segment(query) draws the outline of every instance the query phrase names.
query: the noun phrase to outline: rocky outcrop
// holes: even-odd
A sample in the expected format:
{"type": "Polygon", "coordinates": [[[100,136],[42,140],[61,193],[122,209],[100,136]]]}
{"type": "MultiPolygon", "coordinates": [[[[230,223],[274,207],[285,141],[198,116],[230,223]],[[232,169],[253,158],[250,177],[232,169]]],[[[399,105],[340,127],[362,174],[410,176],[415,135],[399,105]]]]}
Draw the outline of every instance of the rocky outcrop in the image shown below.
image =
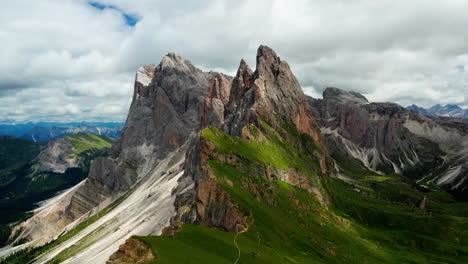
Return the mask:
{"type": "Polygon", "coordinates": [[[451,189],[466,189],[466,173],[467,151],[465,146],[468,137],[466,128],[467,123],[458,119],[450,119],[438,117],[427,117],[392,103],[369,103],[366,98],[359,94],[352,92],[348,92],[334,88],[327,88],[323,94],[323,99],[307,98],[319,124],[329,150],[334,155],[343,155],[356,159],[369,169],[381,174],[398,173],[419,181],[421,180],[433,182],[451,189]],[[436,175],[432,172],[438,169],[446,172],[436,175]]]}
{"type": "Polygon", "coordinates": [[[198,218],[197,223],[205,226],[216,227],[222,230],[232,232],[238,232],[244,229],[248,220],[240,214],[234,207],[230,200],[229,196],[226,191],[211,179],[203,179],[198,182],[197,189],[197,201],[196,210],[198,218]]]}
{"type": "Polygon", "coordinates": [[[31,168],[33,172],[50,172],[63,173],[69,168],[77,168],[83,166],[83,162],[82,158],[73,155],[74,151],[72,143],[65,137],[55,139],[48,142],[46,146],[41,152],[36,159],[35,163],[31,168]]]}
{"type": "Polygon", "coordinates": [[[226,106],[229,101],[232,77],[219,73],[211,73],[212,76],[210,82],[203,110],[202,120],[201,127],[213,126],[217,127],[221,127],[224,123],[224,117],[227,112],[226,106]]]}
{"type": "Polygon", "coordinates": [[[107,200],[106,204],[118,196],[116,194],[112,194],[112,190],[101,184],[92,179],[88,179],[83,182],[81,186],[74,191],[72,195],[70,195],[70,200],[64,204],[64,208],[59,207],[58,210],[59,217],[58,221],[61,221],[62,225],[55,225],[64,227],[78,219],[82,216],[91,212],[95,208],[104,203],[102,202],[107,200]]]}
{"type": "Polygon", "coordinates": [[[161,233],[161,236],[175,237],[175,234],[183,228],[184,222],[179,221],[175,221],[171,223],[172,224],[168,226],[163,229],[161,233]]]}
{"type": "MultiPolygon", "coordinates": [[[[298,132],[309,135],[318,146],[323,150],[321,154],[316,151],[315,155],[320,161],[322,173],[326,173],[328,169],[326,159],[328,154],[326,148],[323,143],[321,136],[306,98],[298,81],[292,72],[288,64],[280,59],[272,49],[266,46],[260,46],[258,50],[256,59],[257,63],[254,73],[242,59],[235,78],[232,83],[230,100],[226,108],[229,110],[225,116],[225,123],[224,130],[234,136],[242,136],[242,129],[247,124],[255,124],[259,127],[260,121],[264,121],[277,130],[282,130],[284,126],[293,125],[298,132]]],[[[289,138],[290,141],[300,147],[298,143],[293,138],[289,138]]]]}
{"type": "Polygon", "coordinates": [[[125,243],[120,246],[118,251],[111,255],[110,259],[105,263],[108,264],[133,263],[145,263],[149,261],[153,261],[157,259],[152,252],[151,248],[141,241],[134,237],[128,239],[125,243]]]}
{"type": "Polygon", "coordinates": [[[110,190],[117,190],[122,191],[129,190],[132,185],[136,182],[137,178],[137,174],[135,168],[131,164],[127,163],[122,166],[116,161],[112,159],[100,157],[94,160],[90,169],[89,175],[91,180],[95,181],[100,184],[101,184],[110,190]]]}
{"type": "MultiPolygon", "coordinates": [[[[150,182],[153,189],[157,190],[157,197],[141,197],[133,198],[140,207],[146,199],[158,201],[164,198],[160,203],[165,209],[154,213],[160,223],[152,228],[147,227],[147,223],[134,231],[158,233],[172,216],[168,213],[173,209],[168,205],[174,197],[187,197],[184,201],[193,201],[195,195],[193,177],[181,177],[182,167],[177,168],[177,173],[161,171],[164,166],[169,167],[174,164],[161,165],[162,161],[179,160],[189,145],[196,145],[197,137],[197,132],[202,126],[205,107],[216,107],[214,100],[208,104],[206,98],[218,98],[223,105],[227,105],[232,77],[214,72],[204,72],[194,66],[184,57],[171,53],[163,58],[160,64],[142,67],[137,71],[133,99],[126,124],[119,139],[115,141],[109,157],[94,159],[91,164],[88,179],[52,207],[36,216],[34,220],[27,223],[28,230],[37,230],[29,234],[33,241],[45,242],[57,235],[68,225],[72,226],[105,207],[133,188],[141,189],[150,182]],[[165,186],[164,181],[158,185],[156,183],[167,178],[173,178],[177,176],[178,181],[170,184],[177,189],[163,191],[157,186],[165,186]],[[39,238],[35,234],[44,234],[46,224],[54,225],[51,231],[39,238]],[[180,157],[168,159],[168,155],[177,155],[180,157]]],[[[120,223],[135,213],[131,207],[125,207],[123,215],[129,215],[112,222],[120,223]]],[[[210,116],[206,121],[214,124],[215,116],[210,116]]],[[[191,212],[191,223],[197,218],[195,212],[191,212]]],[[[141,235],[150,233],[137,233],[141,235]]]]}
{"type": "Polygon", "coordinates": [[[332,87],[328,87],[323,93],[323,98],[327,100],[336,102],[337,103],[356,104],[360,105],[364,104],[368,104],[370,102],[364,96],[356,92],[350,91],[346,91],[336,88],[332,87]]]}
{"type": "MultiPolygon", "coordinates": [[[[244,129],[248,124],[253,124],[262,129],[261,122],[266,122],[276,130],[281,132],[293,144],[300,148],[302,143],[293,137],[289,137],[287,132],[282,129],[286,123],[300,133],[307,134],[320,148],[322,152],[314,151],[314,158],[320,159],[321,173],[327,173],[327,151],[322,141],[318,127],[315,122],[305,96],[299,83],[291,71],[288,64],[280,59],[273,50],[265,46],[260,46],[257,53],[257,65],[254,73],[249,67],[245,61],[241,60],[237,73],[228,86],[229,77],[219,74],[213,74],[205,101],[201,127],[213,126],[234,136],[249,139],[244,129]]],[[[209,226],[232,232],[238,232],[245,229],[249,221],[247,217],[238,212],[235,205],[231,203],[228,193],[214,181],[215,176],[208,164],[209,159],[218,158],[224,159],[214,152],[214,147],[208,140],[198,138],[193,141],[192,146],[187,155],[185,169],[185,175],[192,178],[195,183],[194,191],[190,195],[186,194],[175,201],[179,212],[175,219],[209,226]]],[[[285,172],[283,179],[299,187],[316,192],[312,185],[308,176],[292,172],[285,172]]],[[[271,177],[265,169],[265,177],[271,177]]],[[[237,157],[230,157],[231,161],[237,157]]]]}

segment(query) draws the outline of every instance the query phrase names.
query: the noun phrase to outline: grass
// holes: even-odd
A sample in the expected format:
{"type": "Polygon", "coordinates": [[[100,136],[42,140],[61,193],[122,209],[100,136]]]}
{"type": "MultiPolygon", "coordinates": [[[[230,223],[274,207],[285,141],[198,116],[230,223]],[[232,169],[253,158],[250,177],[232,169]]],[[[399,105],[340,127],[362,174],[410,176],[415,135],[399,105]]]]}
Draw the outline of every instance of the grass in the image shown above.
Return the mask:
{"type": "MultiPolygon", "coordinates": [[[[329,206],[325,208],[316,197],[307,191],[280,181],[271,181],[265,178],[262,172],[256,169],[259,165],[266,164],[280,169],[297,168],[312,172],[309,166],[302,165],[312,163],[309,156],[299,155],[299,151],[271,134],[267,129],[253,131],[253,141],[233,137],[213,128],[202,130],[202,136],[212,142],[219,154],[235,157],[242,160],[234,165],[223,162],[214,155],[208,164],[216,177],[215,181],[227,192],[241,214],[249,216],[254,220],[248,231],[239,235],[237,242],[242,252],[238,263],[463,263],[468,262],[468,220],[464,217],[468,211],[467,204],[455,203],[451,196],[442,191],[426,194],[419,191],[412,185],[393,175],[379,176],[351,160],[341,166],[356,180],[356,184],[349,184],[338,179],[310,174],[313,177],[320,177],[324,191],[329,199],[329,206]],[[429,196],[426,210],[419,209],[414,206],[423,195],[429,196]]],[[[196,225],[187,225],[173,237],[137,237],[149,245],[158,259],[150,263],[234,263],[237,257],[237,250],[233,241],[235,234],[196,225]]]]}
{"type": "MultiPolygon", "coordinates": [[[[334,157],[343,172],[355,180],[349,183],[318,173],[313,153],[316,147],[314,143],[307,142],[307,137],[295,134],[301,144],[293,144],[264,123],[261,129],[251,126],[247,127],[249,140],[234,137],[214,128],[207,128],[202,131],[202,137],[214,144],[216,153],[207,162],[215,177],[214,181],[225,190],[241,215],[248,216],[253,220],[247,231],[238,235],[236,242],[241,253],[237,263],[365,263],[431,263],[468,263],[468,204],[456,202],[452,196],[440,189],[429,193],[420,191],[412,181],[395,175],[380,175],[368,170],[359,162],[342,157],[334,157]],[[294,168],[310,175],[311,179],[320,180],[320,189],[329,202],[327,206],[314,195],[305,190],[282,181],[266,179],[262,166],[285,171],[294,168]],[[414,206],[422,196],[428,197],[426,210],[419,209],[414,206]],[[237,160],[228,164],[223,160],[237,160]],[[309,153],[299,150],[310,149],[309,153]]],[[[150,246],[157,259],[146,263],[236,263],[238,253],[234,240],[236,234],[196,225],[187,224],[173,237],[152,236],[136,237],[150,246]]],[[[72,256],[87,246],[91,241],[86,237],[61,253],[49,263],[58,263],[72,256]]],[[[75,234],[73,230],[52,243],[59,243],[74,235],[85,227],[78,226],[75,234]]]]}
{"type": "Polygon", "coordinates": [[[361,162],[337,153],[333,153],[332,156],[339,166],[341,171],[347,175],[356,179],[361,179],[365,178],[369,179],[373,177],[376,177],[381,176],[375,172],[370,170],[364,166],[361,162]]]}
{"type": "MultiPolygon", "coordinates": [[[[27,218],[32,214],[27,212],[31,209],[30,202],[21,203],[16,201],[11,201],[10,194],[11,186],[15,185],[15,182],[21,181],[21,180],[26,173],[26,169],[29,168],[31,162],[40,151],[41,143],[36,143],[32,141],[20,138],[16,138],[11,136],[0,136],[0,212],[2,212],[2,216],[0,219],[0,247],[6,243],[11,232],[12,227],[9,223],[23,220],[27,218]]],[[[20,193],[24,193],[24,188],[22,188],[20,193]]]]}
{"type": "Polygon", "coordinates": [[[19,170],[30,162],[40,151],[41,143],[36,143],[32,141],[24,139],[7,136],[0,136],[0,188],[6,186],[12,182],[16,179],[15,172],[19,170]]]}
{"type": "Polygon", "coordinates": [[[66,135],[65,138],[69,140],[72,144],[74,149],[74,155],[77,156],[81,153],[91,149],[97,149],[110,148],[114,139],[110,138],[111,137],[97,135],[90,133],[85,133],[81,132],[73,135],[66,135]]]}
{"type": "Polygon", "coordinates": [[[31,216],[30,211],[37,207],[36,203],[54,196],[58,192],[73,186],[82,180],[86,178],[91,160],[97,157],[107,155],[100,149],[110,147],[113,139],[103,136],[97,136],[92,134],[78,133],[79,134],[66,136],[66,138],[72,142],[74,150],[73,157],[79,157],[83,162],[82,168],[69,168],[64,173],[42,172],[32,174],[30,169],[41,149],[45,143],[37,143],[24,139],[12,137],[0,137],[0,211],[4,213],[4,217],[0,218],[0,246],[6,243],[12,228],[14,224],[25,220],[31,216]]]}
{"type": "MultiPolygon", "coordinates": [[[[230,153],[235,153],[244,159],[270,165],[285,170],[292,167],[304,169],[306,167],[299,158],[297,151],[290,151],[290,149],[284,148],[268,139],[269,138],[257,138],[259,141],[241,139],[237,137],[233,137],[218,129],[212,127],[202,130],[202,137],[207,139],[214,143],[217,151],[221,153],[229,154],[230,153]]],[[[252,135],[260,133],[256,128],[252,127],[252,135]]]]}

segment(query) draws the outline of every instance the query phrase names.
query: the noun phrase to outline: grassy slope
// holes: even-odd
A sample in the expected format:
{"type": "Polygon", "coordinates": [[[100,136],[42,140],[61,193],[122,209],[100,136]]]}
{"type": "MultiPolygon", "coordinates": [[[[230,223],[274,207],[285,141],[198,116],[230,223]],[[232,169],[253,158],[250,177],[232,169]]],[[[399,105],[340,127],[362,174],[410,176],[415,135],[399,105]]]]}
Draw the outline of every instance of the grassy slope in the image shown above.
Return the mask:
{"type": "Polygon", "coordinates": [[[0,137],[0,180],[0,211],[5,214],[0,220],[0,245],[5,242],[10,233],[11,228],[8,224],[14,222],[19,222],[31,217],[29,211],[35,208],[37,202],[51,197],[58,192],[74,185],[86,178],[89,164],[92,159],[103,154],[99,150],[103,148],[110,147],[113,139],[105,136],[98,136],[93,134],[79,133],[75,135],[67,135],[66,138],[71,141],[75,150],[74,155],[84,157],[85,168],[73,168],[68,170],[64,173],[42,172],[32,175],[29,170],[32,164],[34,159],[40,152],[41,143],[35,143],[26,139],[7,137],[0,137]]]}
{"type": "Polygon", "coordinates": [[[20,169],[34,158],[39,153],[41,144],[28,140],[20,138],[10,137],[6,137],[0,136],[0,187],[5,186],[14,181],[15,177],[15,171],[20,169]]]}
{"type": "Polygon", "coordinates": [[[112,145],[113,139],[109,137],[105,136],[96,135],[91,133],[83,133],[81,132],[74,135],[66,135],[65,137],[72,143],[75,150],[74,155],[79,155],[79,154],[91,149],[95,149],[110,148],[112,145]]]}
{"type": "MultiPolygon", "coordinates": [[[[294,167],[309,173],[312,179],[320,177],[314,171],[314,161],[300,153],[267,127],[262,132],[254,129],[252,133],[260,143],[232,137],[214,128],[205,129],[201,135],[214,143],[218,152],[239,156],[244,163],[235,167],[215,159],[208,163],[217,176],[217,181],[228,193],[244,214],[252,216],[253,222],[248,231],[239,235],[236,241],[241,250],[241,256],[237,263],[466,263],[468,259],[468,235],[467,204],[455,203],[450,196],[442,191],[426,194],[429,198],[426,212],[413,207],[422,194],[410,184],[399,181],[393,175],[388,178],[374,178],[375,175],[351,161],[342,160],[340,166],[354,169],[349,174],[355,178],[353,185],[334,178],[323,177],[321,189],[328,193],[330,204],[328,208],[323,207],[315,197],[306,191],[279,181],[269,181],[254,169],[259,165],[267,165],[282,168],[294,167]]],[[[152,247],[158,259],[155,263],[235,263],[238,254],[234,241],[235,234],[199,226],[187,225],[174,237],[139,237],[152,247]]]]}
{"type": "Polygon", "coordinates": [[[11,227],[8,226],[7,223],[27,218],[30,215],[25,212],[28,211],[22,209],[20,204],[17,204],[11,209],[11,201],[7,201],[2,199],[6,194],[8,190],[8,186],[12,184],[19,177],[24,174],[24,172],[30,162],[40,151],[41,144],[26,139],[11,137],[0,137],[0,211],[3,215],[0,219],[0,247],[6,240],[10,233],[11,227]]]}

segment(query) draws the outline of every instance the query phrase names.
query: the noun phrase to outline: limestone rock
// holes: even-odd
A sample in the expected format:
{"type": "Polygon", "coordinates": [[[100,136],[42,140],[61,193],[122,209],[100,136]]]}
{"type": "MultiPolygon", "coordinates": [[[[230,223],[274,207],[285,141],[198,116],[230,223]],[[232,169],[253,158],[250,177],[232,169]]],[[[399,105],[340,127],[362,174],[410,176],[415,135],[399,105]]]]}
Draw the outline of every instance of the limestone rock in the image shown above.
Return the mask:
{"type": "Polygon", "coordinates": [[[393,103],[369,103],[365,97],[357,93],[344,91],[337,88],[327,88],[323,94],[323,99],[314,99],[308,96],[308,101],[319,125],[329,151],[333,154],[344,155],[358,160],[369,169],[381,174],[399,173],[417,180],[429,175],[432,180],[456,194],[468,191],[466,176],[468,169],[468,122],[459,119],[438,117],[429,117],[421,115],[415,111],[409,110],[393,103]],[[451,164],[438,175],[432,175],[432,171],[444,165],[442,164],[451,164]],[[434,147],[440,148],[442,152],[438,152],[434,147]]]}
{"type": "Polygon", "coordinates": [[[73,145],[66,137],[62,137],[49,141],[45,147],[38,156],[35,163],[31,168],[33,172],[50,172],[63,173],[69,168],[77,168],[83,166],[83,162],[81,158],[73,155],[73,145]]]}
{"type": "Polygon", "coordinates": [[[110,259],[105,263],[108,264],[133,263],[143,263],[157,259],[152,252],[151,248],[141,241],[135,238],[131,237],[124,244],[120,246],[118,251],[111,255],[110,259]]]}

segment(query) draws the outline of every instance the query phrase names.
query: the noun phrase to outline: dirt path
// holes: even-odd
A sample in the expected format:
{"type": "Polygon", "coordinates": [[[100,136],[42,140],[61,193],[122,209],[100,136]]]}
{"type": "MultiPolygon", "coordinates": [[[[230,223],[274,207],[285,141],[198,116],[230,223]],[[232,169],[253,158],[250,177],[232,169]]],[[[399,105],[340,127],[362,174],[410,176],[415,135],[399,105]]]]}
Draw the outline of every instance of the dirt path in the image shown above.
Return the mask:
{"type": "Polygon", "coordinates": [[[237,237],[243,232],[239,232],[238,234],[237,232],[233,242],[238,251],[238,256],[234,263],[234,264],[238,264],[237,263],[239,260],[241,255],[241,251],[239,246],[238,245],[236,239],[237,241],[237,237]]]}
{"type": "Polygon", "coordinates": [[[234,238],[233,242],[238,251],[238,256],[234,263],[235,264],[237,264],[239,260],[241,255],[241,251],[240,248],[237,243],[237,239],[239,235],[243,233],[248,231],[249,230],[251,225],[254,223],[253,218],[252,220],[248,225],[248,226],[244,228],[244,229],[237,233],[236,234],[235,238],[234,238]]]}

